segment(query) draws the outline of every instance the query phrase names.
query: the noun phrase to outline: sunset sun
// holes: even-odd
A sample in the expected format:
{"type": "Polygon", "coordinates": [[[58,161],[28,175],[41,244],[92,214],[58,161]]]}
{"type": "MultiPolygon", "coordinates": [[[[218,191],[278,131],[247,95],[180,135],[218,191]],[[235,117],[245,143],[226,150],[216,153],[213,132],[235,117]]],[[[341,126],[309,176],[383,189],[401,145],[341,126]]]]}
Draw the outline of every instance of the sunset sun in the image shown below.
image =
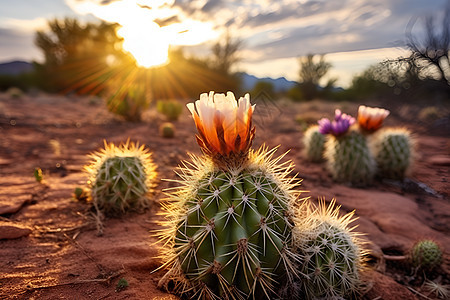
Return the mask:
{"type": "Polygon", "coordinates": [[[152,22],[145,25],[145,28],[139,24],[122,27],[116,33],[124,39],[123,44],[123,49],[131,54],[135,58],[137,65],[146,68],[163,65],[168,63],[168,59],[169,41],[160,28],[156,23],[152,22]]]}

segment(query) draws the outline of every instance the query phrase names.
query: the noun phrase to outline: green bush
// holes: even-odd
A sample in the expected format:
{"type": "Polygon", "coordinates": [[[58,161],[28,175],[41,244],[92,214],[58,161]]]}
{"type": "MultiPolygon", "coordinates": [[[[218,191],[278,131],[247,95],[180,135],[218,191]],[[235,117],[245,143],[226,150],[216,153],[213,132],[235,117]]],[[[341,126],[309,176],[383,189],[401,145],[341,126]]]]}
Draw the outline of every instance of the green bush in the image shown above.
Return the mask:
{"type": "Polygon", "coordinates": [[[121,93],[117,93],[110,96],[107,102],[108,110],[122,117],[128,121],[140,121],[142,116],[143,111],[149,107],[150,99],[147,95],[144,89],[137,86],[135,87],[130,87],[125,94],[121,93]]]}
{"type": "Polygon", "coordinates": [[[179,117],[183,111],[183,106],[181,103],[176,100],[161,100],[157,102],[157,111],[162,114],[166,117],[168,121],[176,121],[180,118],[179,117]]]}

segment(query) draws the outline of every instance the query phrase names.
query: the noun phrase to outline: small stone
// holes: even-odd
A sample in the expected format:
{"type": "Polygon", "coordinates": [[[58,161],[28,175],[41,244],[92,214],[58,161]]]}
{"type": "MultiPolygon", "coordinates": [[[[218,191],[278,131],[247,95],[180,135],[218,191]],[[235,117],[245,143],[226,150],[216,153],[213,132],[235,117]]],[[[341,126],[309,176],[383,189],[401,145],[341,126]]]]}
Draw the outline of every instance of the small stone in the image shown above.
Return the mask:
{"type": "Polygon", "coordinates": [[[0,215],[9,214],[13,214],[19,211],[25,203],[29,203],[31,200],[31,196],[29,195],[3,195],[0,199],[0,215]]]}
{"type": "Polygon", "coordinates": [[[450,156],[444,155],[434,155],[436,156],[431,156],[428,160],[431,164],[435,165],[444,166],[450,166],[450,156]]]}
{"type": "Polygon", "coordinates": [[[19,224],[10,222],[0,221],[0,240],[5,239],[15,239],[20,238],[26,236],[28,236],[32,231],[29,227],[19,224]]]}

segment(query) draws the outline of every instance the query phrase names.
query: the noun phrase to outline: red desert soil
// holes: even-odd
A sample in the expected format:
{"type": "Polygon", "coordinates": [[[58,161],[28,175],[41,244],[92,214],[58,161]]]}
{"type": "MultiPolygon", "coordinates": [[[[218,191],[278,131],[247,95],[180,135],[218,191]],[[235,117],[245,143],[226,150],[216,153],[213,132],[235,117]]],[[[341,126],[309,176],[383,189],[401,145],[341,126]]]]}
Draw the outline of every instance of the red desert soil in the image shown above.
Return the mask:
{"type": "MultiPolygon", "coordinates": [[[[158,289],[157,284],[164,272],[154,272],[163,262],[158,256],[159,246],[153,233],[160,228],[157,222],[161,220],[159,202],[165,198],[162,190],[175,184],[161,179],[175,179],[174,170],[181,160],[188,159],[188,152],[201,153],[194,139],[195,126],[186,108],[176,125],[176,137],[172,139],[160,138],[157,127],[165,120],[152,108],[146,112],[142,123],[125,123],[109,113],[97,99],[43,95],[13,99],[0,93],[0,299],[176,299],[176,297],[158,289]],[[104,235],[98,236],[88,204],[74,200],[72,194],[74,187],[86,185],[86,176],[81,170],[89,161],[88,154],[102,147],[104,141],[119,143],[129,139],[146,145],[153,153],[153,158],[158,167],[158,183],[153,195],[155,206],[144,214],[130,213],[122,218],[105,220],[104,235]],[[32,174],[36,166],[44,171],[44,183],[37,183],[32,174]],[[123,290],[115,291],[119,278],[125,278],[130,285],[123,290]]],[[[414,290],[433,299],[433,295],[420,287],[424,278],[414,274],[404,262],[385,261],[382,255],[404,255],[416,240],[426,237],[438,241],[445,251],[445,262],[431,277],[448,285],[450,244],[450,211],[449,192],[450,140],[447,122],[437,128],[417,120],[418,108],[408,105],[392,111],[385,126],[406,126],[412,130],[416,139],[416,164],[406,182],[378,181],[368,188],[360,189],[333,183],[323,164],[314,164],[307,161],[302,154],[302,127],[294,120],[300,115],[305,121],[314,121],[323,116],[332,116],[336,104],[316,101],[300,105],[279,101],[274,103],[257,103],[254,120],[257,127],[254,148],[265,142],[270,147],[281,145],[277,153],[281,154],[290,149],[286,157],[296,164],[295,172],[302,178],[303,195],[316,199],[323,196],[329,201],[335,196],[344,213],[356,209],[358,228],[372,243],[372,270],[367,276],[372,287],[363,299],[423,299],[414,290]]],[[[340,103],[345,112],[356,115],[357,104],[340,103]]]]}

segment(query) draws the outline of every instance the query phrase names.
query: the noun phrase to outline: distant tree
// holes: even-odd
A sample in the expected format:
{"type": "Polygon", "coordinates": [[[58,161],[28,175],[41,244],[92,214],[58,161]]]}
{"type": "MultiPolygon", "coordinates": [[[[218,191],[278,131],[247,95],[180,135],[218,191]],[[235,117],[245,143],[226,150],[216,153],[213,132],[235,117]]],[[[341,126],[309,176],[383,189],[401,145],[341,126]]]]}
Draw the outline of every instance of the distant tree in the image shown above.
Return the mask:
{"type": "Polygon", "coordinates": [[[102,83],[110,76],[111,66],[111,62],[117,62],[125,58],[125,54],[115,46],[122,41],[116,34],[116,28],[117,24],[111,24],[103,22],[98,24],[94,23],[89,23],[82,25],[78,20],[70,18],[66,18],[62,20],[55,19],[48,22],[49,31],[37,31],[35,38],[35,44],[40,48],[44,55],[45,61],[42,65],[38,67],[38,71],[42,72],[45,76],[48,89],[56,91],[75,91],[79,93],[95,93],[102,89],[102,83]]]}
{"type": "Polygon", "coordinates": [[[320,55],[318,62],[315,58],[316,55],[312,54],[308,54],[307,56],[300,57],[299,60],[300,68],[299,73],[299,77],[300,87],[302,91],[303,96],[307,99],[311,99],[315,97],[319,94],[318,91],[319,83],[320,79],[324,77],[332,66],[332,65],[324,60],[324,55],[320,55]]]}
{"type": "Polygon", "coordinates": [[[236,64],[240,59],[238,55],[239,49],[240,51],[243,45],[242,40],[238,39],[233,39],[230,35],[228,31],[224,38],[215,43],[212,48],[213,60],[213,65],[217,70],[226,74],[230,74],[232,66],[236,64]]]}
{"type": "Polygon", "coordinates": [[[450,50],[450,1],[447,1],[443,14],[440,29],[437,24],[439,19],[436,15],[429,15],[424,18],[424,38],[418,38],[413,32],[413,28],[418,18],[412,20],[409,24],[407,30],[407,46],[411,52],[410,56],[403,60],[413,65],[412,67],[416,68],[421,79],[427,78],[431,78],[439,80],[450,85],[450,62],[449,58],[450,50]]]}

